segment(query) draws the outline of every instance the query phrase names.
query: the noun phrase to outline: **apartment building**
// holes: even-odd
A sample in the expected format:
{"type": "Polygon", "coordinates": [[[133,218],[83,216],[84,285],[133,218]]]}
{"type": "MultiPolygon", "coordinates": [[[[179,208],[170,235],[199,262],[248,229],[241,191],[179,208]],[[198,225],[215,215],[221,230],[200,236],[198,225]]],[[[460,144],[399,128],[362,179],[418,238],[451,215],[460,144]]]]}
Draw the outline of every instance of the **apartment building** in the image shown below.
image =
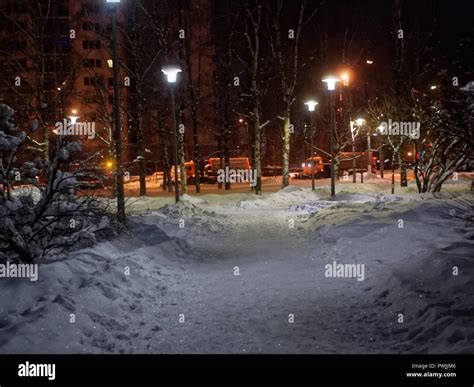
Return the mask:
{"type": "MultiPolygon", "coordinates": [[[[27,151],[27,157],[38,156],[54,147],[56,123],[61,122],[66,118],[75,122],[95,124],[95,138],[76,138],[82,141],[84,157],[94,156],[104,162],[110,157],[113,147],[111,132],[113,125],[113,73],[110,47],[111,33],[111,15],[105,0],[0,0],[0,62],[4,72],[0,85],[0,101],[15,108],[17,124],[25,129],[34,117],[39,120],[41,129],[32,136],[33,142],[27,151]]],[[[203,154],[215,152],[216,114],[213,85],[214,79],[214,54],[212,38],[212,0],[189,0],[182,3],[184,19],[174,18],[170,28],[176,30],[176,39],[179,45],[178,30],[186,27],[190,41],[189,59],[185,60],[178,54],[176,58],[184,68],[180,94],[184,113],[183,118],[186,129],[186,159],[192,158],[192,119],[189,106],[189,81],[194,82],[194,88],[199,90],[199,102],[196,122],[198,129],[198,138],[203,154]],[[187,25],[180,25],[185,19],[187,25]]],[[[128,18],[126,1],[117,7],[119,27],[118,43],[120,63],[120,92],[122,137],[125,161],[132,162],[139,152],[135,112],[137,101],[133,86],[133,77],[128,72],[130,57],[126,51],[128,35],[126,35],[128,18]]],[[[158,114],[165,114],[166,134],[171,130],[169,109],[157,110],[151,104],[144,110],[142,118],[142,136],[145,140],[151,169],[155,168],[162,157],[162,149],[159,145],[158,114]]],[[[148,101],[154,98],[167,100],[168,91],[157,80],[157,89],[149,88],[145,97],[148,101]]],[[[161,63],[157,62],[149,83],[158,76],[161,63]]]]}

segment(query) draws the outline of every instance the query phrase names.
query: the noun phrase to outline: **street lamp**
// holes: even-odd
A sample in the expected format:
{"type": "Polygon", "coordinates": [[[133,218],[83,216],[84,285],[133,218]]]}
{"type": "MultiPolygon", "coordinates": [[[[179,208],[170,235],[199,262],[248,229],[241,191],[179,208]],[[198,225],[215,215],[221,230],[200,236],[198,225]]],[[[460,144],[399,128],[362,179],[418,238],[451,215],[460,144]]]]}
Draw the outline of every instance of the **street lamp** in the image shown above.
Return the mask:
{"type": "Polygon", "coordinates": [[[174,174],[175,196],[175,202],[178,203],[180,198],[179,192],[178,171],[178,156],[177,133],[176,115],[175,100],[175,87],[177,80],[178,74],[183,71],[178,65],[174,65],[163,66],[162,71],[165,75],[168,83],[170,85],[171,97],[171,105],[173,120],[173,131],[174,137],[173,141],[174,153],[174,174]]]}
{"type": "Polygon", "coordinates": [[[117,6],[120,2],[120,0],[106,0],[106,3],[111,5],[112,21],[112,53],[113,73],[114,95],[114,127],[113,136],[115,144],[116,193],[117,203],[117,217],[120,222],[125,222],[125,211],[124,188],[123,174],[122,157],[121,127],[120,118],[120,105],[119,82],[119,65],[117,51],[117,6]]]}
{"type": "Polygon", "coordinates": [[[165,66],[162,68],[162,72],[166,75],[168,83],[173,84],[177,83],[177,78],[178,74],[182,72],[182,70],[180,66],[174,65],[167,65],[169,66],[165,66]]]}
{"type": "Polygon", "coordinates": [[[341,79],[344,87],[345,86],[349,86],[349,73],[347,72],[345,72],[341,74],[341,79]]]}
{"type": "Polygon", "coordinates": [[[74,125],[78,122],[79,116],[77,116],[77,110],[74,109],[70,112],[72,112],[72,115],[67,117],[69,118],[72,125],[74,125]]]}
{"type": "Polygon", "coordinates": [[[337,82],[341,82],[339,78],[335,76],[329,75],[321,80],[327,84],[328,91],[333,91],[337,88],[336,87],[337,82]]]}
{"type": "MultiPolygon", "coordinates": [[[[371,142],[371,134],[369,128],[367,128],[367,149],[368,161],[367,170],[369,174],[369,177],[372,173],[372,161],[371,142]]],[[[366,124],[365,120],[361,118],[355,119],[355,123],[360,127],[366,124]]]]}
{"type": "MultiPolygon", "coordinates": [[[[384,145],[383,140],[380,140],[381,144],[379,148],[379,154],[380,172],[380,176],[382,179],[384,178],[385,158],[383,151],[384,149],[384,145]]],[[[385,129],[384,125],[381,125],[377,127],[377,131],[382,135],[385,134],[386,127],[385,129]]]]}
{"type": "Polygon", "coordinates": [[[314,192],[315,188],[315,164],[313,148],[314,148],[313,143],[313,113],[315,109],[318,104],[319,103],[313,100],[309,100],[304,104],[307,106],[308,110],[310,113],[310,137],[311,157],[312,169],[311,173],[312,179],[312,189],[314,192]]]}
{"type": "MultiPolygon", "coordinates": [[[[371,141],[371,134],[369,128],[367,128],[367,145],[368,161],[368,165],[367,169],[369,174],[369,179],[372,172],[372,160],[371,141]]],[[[360,126],[365,125],[366,121],[364,119],[360,118],[361,119],[356,120],[357,125],[360,126]]]]}
{"type": "Polygon", "coordinates": [[[354,121],[350,120],[350,125],[352,140],[352,167],[353,179],[353,183],[356,183],[356,169],[355,150],[355,136],[356,126],[359,127],[363,125],[365,121],[364,119],[360,118],[359,118],[354,121]]]}
{"type": "Polygon", "coordinates": [[[335,196],[335,181],[334,158],[334,134],[335,130],[334,107],[334,93],[332,93],[336,88],[336,84],[340,81],[337,77],[330,75],[322,79],[323,82],[327,84],[327,87],[329,95],[329,101],[330,135],[330,143],[331,165],[331,196],[335,196]]]}

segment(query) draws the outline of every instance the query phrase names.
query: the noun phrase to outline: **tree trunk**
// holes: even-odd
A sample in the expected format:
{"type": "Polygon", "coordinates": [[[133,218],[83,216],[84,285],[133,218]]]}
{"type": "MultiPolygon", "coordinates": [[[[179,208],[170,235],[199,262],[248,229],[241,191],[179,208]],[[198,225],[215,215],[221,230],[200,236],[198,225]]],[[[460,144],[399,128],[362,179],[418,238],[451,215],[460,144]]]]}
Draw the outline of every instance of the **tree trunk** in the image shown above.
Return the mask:
{"type": "Polygon", "coordinates": [[[391,194],[395,194],[395,156],[397,155],[397,151],[396,153],[394,149],[392,152],[392,179],[391,190],[391,194]]]}
{"type": "MultiPolygon", "coordinates": [[[[224,131],[223,148],[224,168],[225,170],[230,169],[230,165],[229,144],[229,128],[225,126],[224,131]]],[[[225,190],[231,190],[231,183],[228,179],[225,182],[225,190]]]]}
{"type": "Polygon", "coordinates": [[[261,176],[261,132],[259,114],[259,109],[257,105],[254,109],[254,122],[253,120],[254,128],[254,150],[255,164],[254,168],[257,175],[256,178],[256,182],[255,191],[256,195],[262,195],[261,176]]]}
{"type": "Polygon", "coordinates": [[[170,170],[171,166],[169,156],[167,144],[167,138],[163,116],[159,111],[158,123],[160,136],[163,155],[163,163],[164,167],[163,176],[163,190],[169,189],[167,190],[172,193],[172,180],[170,174],[170,170]]]}
{"type": "Polygon", "coordinates": [[[282,164],[282,184],[283,188],[289,186],[289,168],[290,146],[290,110],[291,109],[287,108],[286,113],[284,117],[283,134],[283,141],[282,164]]]}
{"type": "Polygon", "coordinates": [[[140,175],[140,196],[145,196],[146,194],[146,164],[145,159],[141,159],[139,163],[140,175]]]}
{"type": "Polygon", "coordinates": [[[406,187],[408,186],[407,177],[407,171],[406,164],[401,155],[399,151],[398,158],[400,161],[400,186],[402,187],[406,187]]]}
{"type": "Polygon", "coordinates": [[[195,167],[195,193],[201,193],[200,182],[200,155],[198,139],[198,133],[196,113],[193,108],[192,116],[193,128],[193,159],[195,167]]]}
{"type": "Polygon", "coordinates": [[[184,133],[179,133],[178,138],[179,136],[179,153],[180,173],[181,183],[182,193],[185,194],[187,193],[187,180],[186,176],[185,155],[184,133]]]}
{"type": "Polygon", "coordinates": [[[146,161],[145,159],[146,153],[144,149],[143,132],[143,126],[142,111],[141,106],[138,110],[137,124],[138,126],[138,155],[141,156],[139,160],[139,177],[140,189],[139,196],[146,196],[146,161]]]}
{"type": "MultiPolygon", "coordinates": [[[[252,127],[249,134],[250,134],[250,140],[249,140],[251,156],[251,167],[253,171],[256,171],[256,166],[255,147],[255,142],[254,137],[255,139],[255,134],[254,125],[252,125],[252,127]]],[[[251,187],[251,192],[253,192],[255,191],[255,187],[253,184],[251,187]]]]}

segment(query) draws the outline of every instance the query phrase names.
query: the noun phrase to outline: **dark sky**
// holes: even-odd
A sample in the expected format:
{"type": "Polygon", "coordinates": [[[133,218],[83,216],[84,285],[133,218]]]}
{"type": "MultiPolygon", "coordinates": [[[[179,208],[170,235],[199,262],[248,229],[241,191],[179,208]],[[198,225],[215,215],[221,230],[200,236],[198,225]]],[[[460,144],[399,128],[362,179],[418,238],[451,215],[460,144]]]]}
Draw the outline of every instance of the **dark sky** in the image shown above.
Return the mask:
{"type": "MultiPolygon", "coordinates": [[[[300,90],[301,96],[308,92],[313,94],[315,90],[322,89],[321,77],[324,73],[337,71],[344,67],[352,68],[355,86],[361,88],[368,82],[372,88],[389,88],[393,83],[393,64],[395,60],[394,28],[393,19],[395,0],[328,0],[305,32],[304,51],[305,68],[301,74],[305,84],[300,90]],[[365,61],[369,58],[375,61],[372,66],[367,66],[365,61]]],[[[427,49],[422,58],[422,62],[432,64],[433,70],[420,79],[420,87],[427,87],[431,83],[436,83],[437,69],[447,69],[450,75],[458,77],[462,84],[474,79],[474,47],[472,39],[474,27],[474,0],[401,0],[403,7],[402,19],[406,49],[405,59],[407,64],[406,72],[410,73],[415,57],[414,52],[427,49]]],[[[288,6],[296,8],[296,2],[287,1],[288,6]]],[[[319,4],[319,0],[309,0],[312,5],[319,4]]]]}

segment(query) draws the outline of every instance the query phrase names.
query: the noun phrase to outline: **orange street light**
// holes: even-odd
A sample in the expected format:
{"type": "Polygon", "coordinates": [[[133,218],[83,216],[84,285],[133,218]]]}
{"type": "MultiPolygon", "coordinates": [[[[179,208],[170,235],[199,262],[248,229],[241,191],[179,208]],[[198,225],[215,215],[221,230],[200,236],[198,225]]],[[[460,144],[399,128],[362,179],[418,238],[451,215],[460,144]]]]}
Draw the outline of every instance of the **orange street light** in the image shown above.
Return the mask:
{"type": "Polygon", "coordinates": [[[343,86],[349,86],[349,81],[350,77],[348,72],[344,72],[343,74],[342,72],[340,79],[342,80],[343,86]]]}

